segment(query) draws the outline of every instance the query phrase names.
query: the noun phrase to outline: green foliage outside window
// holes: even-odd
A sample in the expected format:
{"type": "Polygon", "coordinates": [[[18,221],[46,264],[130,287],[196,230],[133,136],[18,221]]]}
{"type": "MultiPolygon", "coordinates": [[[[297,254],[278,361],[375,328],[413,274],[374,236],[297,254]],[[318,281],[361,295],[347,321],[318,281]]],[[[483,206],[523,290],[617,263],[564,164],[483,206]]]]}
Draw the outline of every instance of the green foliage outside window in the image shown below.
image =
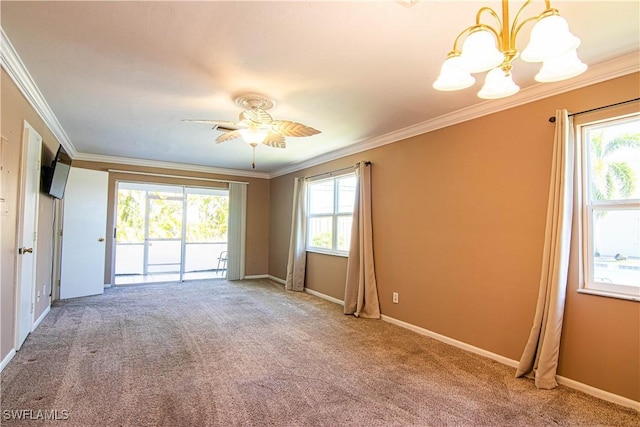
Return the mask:
{"type": "Polygon", "coordinates": [[[331,232],[327,232],[319,233],[313,235],[311,245],[309,245],[313,247],[324,248],[331,248],[332,244],[332,239],[331,232]]]}
{"type": "MultiPolygon", "coordinates": [[[[227,196],[194,194],[187,194],[187,224],[186,228],[187,242],[222,242],[227,241],[229,200],[227,196]]],[[[145,238],[145,213],[147,192],[140,190],[122,190],[118,191],[116,238],[118,243],[143,243],[145,238]]],[[[150,201],[149,224],[149,238],[182,238],[182,220],[183,202],[181,193],[175,194],[156,192],[149,192],[150,201]]]]}
{"type": "Polygon", "coordinates": [[[187,201],[188,211],[187,236],[187,242],[198,242],[227,241],[228,221],[229,201],[228,197],[223,196],[197,195],[188,195],[187,201]]]}
{"type": "Polygon", "coordinates": [[[118,190],[118,200],[117,204],[118,214],[116,229],[116,241],[122,243],[139,243],[144,242],[145,206],[145,192],[136,190],[118,190]]]}
{"type": "Polygon", "coordinates": [[[605,200],[625,199],[629,197],[634,193],[637,181],[634,171],[627,162],[611,159],[620,150],[624,148],[640,148],[640,134],[627,134],[610,139],[605,139],[603,133],[599,132],[591,137],[590,141],[591,163],[592,195],[593,199],[598,201],[605,200]]]}

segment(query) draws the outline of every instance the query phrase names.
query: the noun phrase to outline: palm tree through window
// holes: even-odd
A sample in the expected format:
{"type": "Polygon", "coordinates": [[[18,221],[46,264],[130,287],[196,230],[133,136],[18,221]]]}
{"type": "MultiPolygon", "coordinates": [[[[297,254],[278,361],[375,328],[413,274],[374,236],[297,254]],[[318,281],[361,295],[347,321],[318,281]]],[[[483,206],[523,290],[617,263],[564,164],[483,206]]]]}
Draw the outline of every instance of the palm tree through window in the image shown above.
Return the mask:
{"type": "Polygon", "coordinates": [[[583,126],[582,133],[584,160],[584,208],[583,212],[585,249],[585,288],[601,290],[624,295],[640,296],[640,114],[608,120],[583,126]]]}

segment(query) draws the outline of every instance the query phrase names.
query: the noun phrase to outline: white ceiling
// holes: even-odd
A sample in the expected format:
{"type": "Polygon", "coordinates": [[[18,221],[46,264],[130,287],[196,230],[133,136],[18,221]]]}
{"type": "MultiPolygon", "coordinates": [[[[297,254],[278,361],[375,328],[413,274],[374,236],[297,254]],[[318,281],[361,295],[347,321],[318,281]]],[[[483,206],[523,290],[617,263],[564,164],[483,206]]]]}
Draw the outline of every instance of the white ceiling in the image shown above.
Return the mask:
{"type": "MultiPolygon", "coordinates": [[[[272,175],[352,150],[373,141],[401,137],[425,124],[459,112],[490,109],[550,91],[570,89],[572,81],[539,86],[532,78],[540,67],[518,60],[514,61],[514,81],[526,90],[506,101],[483,101],[475,96],[485,78],[480,74],[474,87],[455,93],[436,92],[431,86],[458,32],[474,23],[477,10],[484,5],[500,11],[499,1],[444,1],[422,0],[409,9],[392,0],[368,1],[236,1],[162,2],[146,1],[82,2],[52,1],[1,1],[1,26],[66,134],[62,145],[69,145],[75,159],[170,162],[209,168],[251,170],[251,148],[239,139],[216,145],[213,140],[220,134],[207,125],[182,122],[184,118],[236,120],[240,111],[231,98],[244,92],[257,92],[273,98],[278,104],[269,112],[277,119],[297,121],[320,130],[321,134],[305,138],[288,138],[286,150],[261,146],[256,150],[257,172],[272,175]]],[[[588,81],[590,74],[621,57],[631,58],[637,70],[640,41],[640,0],[626,1],[555,1],[551,2],[568,21],[572,32],[583,40],[578,54],[591,69],[576,81],[588,81]]],[[[534,0],[527,16],[541,12],[545,1],[534,0]]],[[[517,39],[520,50],[527,43],[530,27],[517,39]]],[[[512,16],[522,1],[511,2],[512,16]]]]}

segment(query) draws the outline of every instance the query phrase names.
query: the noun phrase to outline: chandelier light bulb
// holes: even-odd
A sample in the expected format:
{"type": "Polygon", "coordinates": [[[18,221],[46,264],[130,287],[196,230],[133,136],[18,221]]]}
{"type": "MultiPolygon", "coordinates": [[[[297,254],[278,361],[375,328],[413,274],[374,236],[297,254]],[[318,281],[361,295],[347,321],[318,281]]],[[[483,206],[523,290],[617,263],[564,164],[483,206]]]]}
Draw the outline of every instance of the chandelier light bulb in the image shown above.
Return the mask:
{"type": "Polygon", "coordinates": [[[470,73],[477,73],[487,71],[500,65],[504,59],[504,55],[496,48],[496,40],[494,36],[490,31],[483,29],[478,29],[468,35],[463,44],[460,64],[463,69],[470,73]]]}
{"type": "Polygon", "coordinates": [[[510,72],[505,72],[502,68],[498,67],[488,72],[486,77],[484,86],[482,88],[478,93],[478,97],[485,99],[496,99],[510,96],[518,92],[520,89],[513,81],[512,76],[510,72]]]}
{"type": "Polygon", "coordinates": [[[535,77],[536,81],[545,83],[550,82],[554,82],[568,79],[583,73],[588,69],[587,65],[581,62],[577,55],[576,49],[556,57],[551,58],[543,62],[543,65],[540,71],[535,77]]]}
{"type": "Polygon", "coordinates": [[[550,15],[539,20],[532,29],[529,43],[522,53],[521,57],[524,61],[531,62],[542,62],[554,57],[558,56],[576,49],[580,44],[580,39],[574,36],[569,30],[568,24],[565,19],[558,15],[550,15]]]}
{"type": "Polygon", "coordinates": [[[475,78],[470,75],[470,73],[462,69],[460,65],[460,56],[451,56],[443,63],[439,77],[433,84],[434,88],[441,91],[452,91],[464,89],[469,87],[475,83],[475,78]]]}

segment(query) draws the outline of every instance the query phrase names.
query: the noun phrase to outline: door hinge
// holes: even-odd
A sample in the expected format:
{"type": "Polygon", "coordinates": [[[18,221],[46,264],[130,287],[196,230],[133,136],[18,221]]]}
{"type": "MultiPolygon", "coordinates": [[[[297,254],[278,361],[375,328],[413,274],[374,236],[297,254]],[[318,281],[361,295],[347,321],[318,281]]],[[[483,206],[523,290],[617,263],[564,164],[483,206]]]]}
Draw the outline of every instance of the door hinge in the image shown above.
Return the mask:
{"type": "Polygon", "coordinates": [[[31,314],[35,313],[34,312],[34,303],[31,303],[31,314]]]}

